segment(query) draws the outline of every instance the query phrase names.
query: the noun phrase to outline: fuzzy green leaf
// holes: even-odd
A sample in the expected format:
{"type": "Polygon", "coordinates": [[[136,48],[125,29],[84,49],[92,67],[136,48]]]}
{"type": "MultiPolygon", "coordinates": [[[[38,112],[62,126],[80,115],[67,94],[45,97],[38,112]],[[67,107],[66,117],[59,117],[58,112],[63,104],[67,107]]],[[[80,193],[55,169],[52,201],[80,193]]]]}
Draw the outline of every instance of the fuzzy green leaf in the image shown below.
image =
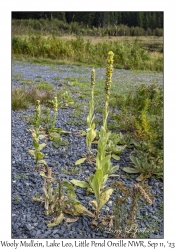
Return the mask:
{"type": "Polygon", "coordinates": [[[132,174],[136,173],[139,173],[140,171],[134,168],[126,167],[122,169],[124,170],[123,171],[127,172],[128,173],[132,173],[130,174],[134,173],[132,174]]]}
{"type": "Polygon", "coordinates": [[[113,166],[111,169],[109,174],[112,174],[116,172],[117,170],[118,172],[119,166],[120,165],[115,165],[117,166],[113,166]]]}
{"type": "Polygon", "coordinates": [[[51,139],[62,140],[62,139],[58,133],[57,132],[53,132],[49,134],[51,138],[51,139]]]}
{"type": "Polygon", "coordinates": [[[82,204],[77,204],[79,205],[74,205],[74,207],[77,213],[81,215],[81,214],[86,215],[90,217],[94,217],[94,216],[87,208],[86,210],[86,206],[85,208],[82,204]]]}
{"type": "Polygon", "coordinates": [[[82,130],[78,130],[78,132],[80,132],[82,136],[86,136],[86,132],[82,130]]]}
{"type": "Polygon", "coordinates": [[[37,152],[36,156],[38,160],[43,159],[45,155],[43,153],[39,152],[37,152]]]}
{"type": "Polygon", "coordinates": [[[33,145],[35,149],[38,149],[39,145],[38,141],[35,139],[33,141],[33,145]]]}
{"type": "Polygon", "coordinates": [[[112,154],[112,158],[118,161],[119,159],[120,161],[120,157],[118,155],[112,154]]]}
{"type": "Polygon", "coordinates": [[[41,134],[38,136],[40,140],[44,139],[46,136],[41,134]]]}
{"type": "Polygon", "coordinates": [[[90,185],[86,182],[84,181],[74,180],[69,181],[76,186],[83,188],[88,188],[89,186],[90,185]]]}
{"type": "Polygon", "coordinates": [[[68,191],[68,197],[71,199],[75,199],[76,197],[76,196],[73,185],[69,182],[67,181],[63,181],[62,184],[67,187],[68,191]]]}
{"type": "Polygon", "coordinates": [[[102,169],[104,165],[108,162],[109,162],[109,161],[111,157],[109,154],[108,156],[107,156],[104,158],[103,159],[100,163],[101,167],[102,169]]]}
{"type": "Polygon", "coordinates": [[[102,169],[98,169],[97,171],[96,169],[95,176],[93,176],[97,179],[99,187],[99,190],[101,188],[103,180],[103,173],[102,169]]]}
{"type": "Polygon", "coordinates": [[[39,151],[43,149],[46,145],[47,144],[43,143],[39,145],[38,149],[39,151]]]}
{"type": "Polygon", "coordinates": [[[104,186],[106,183],[109,176],[107,173],[103,178],[102,186],[104,186]]]}
{"type": "Polygon", "coordinates": [[[131,155],[130,158],[133,163],[134,164],[139,167],[141,167],[141,164],[137,157],[135,157],[131,155]]]}
{"type": "Polygon", "coordinates": [[[34,156],[35,158],[35,150],[28,150],[28,153],[34,156]]]}
{"type": "Polygon", "coordinates": [[[75,165],[78,165],[82,163],[87,159],[85,158],[81,158],[75,162],[75,165]]]}

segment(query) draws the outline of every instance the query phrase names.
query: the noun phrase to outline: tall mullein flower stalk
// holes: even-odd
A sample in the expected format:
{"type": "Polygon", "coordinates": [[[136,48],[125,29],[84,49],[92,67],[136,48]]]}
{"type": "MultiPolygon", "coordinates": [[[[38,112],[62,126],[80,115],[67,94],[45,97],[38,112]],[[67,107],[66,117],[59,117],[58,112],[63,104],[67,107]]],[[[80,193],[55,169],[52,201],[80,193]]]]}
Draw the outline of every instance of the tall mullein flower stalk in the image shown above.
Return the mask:
{"type": "Polygon", "coordinates": [[[56,122],[58,107],[58,102],[57,97],[54,97],[53,103],[54,111],[53,119],[51,125],[51,130],[54,129],[56,122]]]}
{"type": "Polygon", "coordinates": [[[108,54],[107,62],[106,75],[106,82],[105,91],[106,93],[105,108],[103,122],[103,127],[104,127],[106,131],[107,129],[107,121],[109,110],[108,111],[110,92],[112,80],[113,66],[114,59],[113,61],[114,53],[111,51],[109,51],[108,54]]]}
{"type": "Polygon", "coordinates": [[[40,102],[40,100],[37,100],[36,109],[36,133],[38,134],[40,126],[41,111],[40,102]]]}
{"type": "Polygon", "coordinates": [[[91,95],[90,108],[89,113],[87,119],[87,127],[88,125],[86,136],[86,142],[88,149],[90,155],[91,153],[91,145],[96,136],[95,123],[93,123],[94,117],[94,94],[95,78],[95,71],[93,68],[91,75],[91,95]]]}
{"type": "Polygon", "coordinates": [[[87,118],[87,122],[88,128],[90,128],[92,124],[94,116],[94,94],[95,78],[95,71],[93,68],[91,75],[91,96],[90,109],[89,114],[87,118]]]}

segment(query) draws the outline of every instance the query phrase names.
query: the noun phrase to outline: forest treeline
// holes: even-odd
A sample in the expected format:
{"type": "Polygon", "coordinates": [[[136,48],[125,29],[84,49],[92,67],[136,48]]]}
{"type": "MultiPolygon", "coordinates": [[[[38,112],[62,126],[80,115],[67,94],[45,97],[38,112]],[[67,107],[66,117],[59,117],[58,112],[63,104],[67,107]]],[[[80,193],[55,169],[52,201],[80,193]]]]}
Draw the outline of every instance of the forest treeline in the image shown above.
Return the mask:
{"type": "Polygon", "coordinates": [[[143,30],[152,29],[157,29],[155,28],[163,29],[163,12],[12,12],[12,19],[47,19],[51,20],[53,19],[57,19],[64,22],[69,24],[73,22],[77,22],[79,24],[90,28],[95,27],[100,27],[102,28],[113,25],[121,25],[121,24],[125,25],[129,27],[139,27],[145,29],[143,30]]]}

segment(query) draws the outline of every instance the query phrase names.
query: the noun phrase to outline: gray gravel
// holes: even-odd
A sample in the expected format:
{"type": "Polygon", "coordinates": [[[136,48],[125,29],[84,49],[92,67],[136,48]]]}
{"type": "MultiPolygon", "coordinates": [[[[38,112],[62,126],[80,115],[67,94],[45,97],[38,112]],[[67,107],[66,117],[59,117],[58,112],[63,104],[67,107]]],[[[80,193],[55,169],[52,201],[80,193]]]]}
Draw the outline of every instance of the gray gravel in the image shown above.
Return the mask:
{"type": "MultiPolygon", "coordinates": [[[[31,134],[28,130],[29,126],[24,118],[33,112],[33,109],[22,111],[12,111],[12,238],[105,238],[112,238],[112,235],[96,229],[91,228],[91,219],[88,217],[80,217],[78,221],[73,223],[63,223],[53,228],[47,228],[47,223],[52,217],[44,215],[44,205],[32,200],[32,196],[36,193],[42,194],[43,179],[35,170],[35,164],[33,158],[28,154],[27,150],[32,148],[32,143],[31,134]]],[[[76,173],[69,175],[64,171],[74,166],[75,161],[87,152],[86,145],[84,137],[78,137],[76,133],[79,129],[85,129],[84,125],[79,127],[67,124],[71,117],[71,109],[61,109],[57,115],[63,119],[58,119],[56,126],[61,127],[66,130],[74,133],[61,136],[65,139],[69,141],[68,147],[53,148],[51,142],[47,142],[47,146],[43,150],[46,156],[45,159],[55,174],[59,178],[68,180],[75,179],[85,180],[95,169],[88,163],[82,164],[76,173]]],[[[91,67],[86,67],[61,65],[53,66],[48,66],[19,62],[13,62],[12,67],[12,88],[21,86],[21,78],[35,81],[38,76],[44,81],[52,83],[55,87],[63,81],[68,81],[69,77],[76,79],[90,79],[91,67]]],[[[160,209],[163,203],[163,184],[161,180],[152,177],[146,182],[150,185],[151,192],[155,195],[152,206],[144,205],[138,212],[138,217],[139,229],[149,229],[150,225],[157,228],[152,232],[150,232],[149,238],[163,238],[163,214],[160,213],[160,209]],[[145,217],[139,220],[139,216],[145,217]]],[[[137,73],[136,76],[133,72],[124,70],[114,70],[113,78],[122,83],[122,81],[130,82],[134,84],[145,82],[149,84],[156,82],[163,85],[163,77],[161,73],[137,73]]],[[[120,176],[114,178],[130,187],[135,183],[136,175],[128,175],[121,169],[131,163],[129,157],[131,150],[126,148],[122,154],[119,162],[120,170],[116,173],[120,176]],[[121,177],[125,174],[125,178],[121,177]]],[[[77,188],[76,193],[78,198],[87,208],[91,209],[89,201],[93,199],[93,195],[87,197],[83,189],[77,188]]],[[[102,214],[110,214],[115,203],[115,193],[104,207],[102,214]]],[[[105,69],[96,69],[96,74],[104,79],[105,73],[105,69]]],[[[109,183],[115,179],[109,179],[109,183]]]]}

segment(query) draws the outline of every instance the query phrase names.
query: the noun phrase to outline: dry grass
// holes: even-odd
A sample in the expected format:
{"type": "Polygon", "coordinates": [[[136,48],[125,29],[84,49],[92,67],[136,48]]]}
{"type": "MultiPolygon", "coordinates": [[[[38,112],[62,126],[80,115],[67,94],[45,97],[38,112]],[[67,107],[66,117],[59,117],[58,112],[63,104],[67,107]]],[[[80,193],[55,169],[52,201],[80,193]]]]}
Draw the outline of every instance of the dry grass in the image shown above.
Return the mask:
{"type": "MultiPolygon", "coordinates": [[[[103,37],[95,36],[82,36],[82,38],[86,41],[88,41],[88,39],[91,43],[96,44],[100,42],[118,41],[127,41],[132,43],[137,39],[139,42],[144,43],[144,42],[149,43],[158,43],[163,44],[163,37],[147,36],[139,36],[141,37],[133,36],[107,36],[103,37]]],[[[76,36],[74,35],[64,35],[66,36],[61,36],[62,39],[69,40],[76,40],[76,36]]]]}
{"type": "Polygon", "coordinates": [[[49,100],[53,99],[54,93],[55,92],[47,90],[41,91],[38,90],[33,86],[28,89],[24,88],[26,87],[22,87],[14,88],[12,91],[12,110],[26,109],[30,105],[32,104],[35,105],[37,100],[40,100],[42,104],[43,103],[47,103],[49,100]]]}

